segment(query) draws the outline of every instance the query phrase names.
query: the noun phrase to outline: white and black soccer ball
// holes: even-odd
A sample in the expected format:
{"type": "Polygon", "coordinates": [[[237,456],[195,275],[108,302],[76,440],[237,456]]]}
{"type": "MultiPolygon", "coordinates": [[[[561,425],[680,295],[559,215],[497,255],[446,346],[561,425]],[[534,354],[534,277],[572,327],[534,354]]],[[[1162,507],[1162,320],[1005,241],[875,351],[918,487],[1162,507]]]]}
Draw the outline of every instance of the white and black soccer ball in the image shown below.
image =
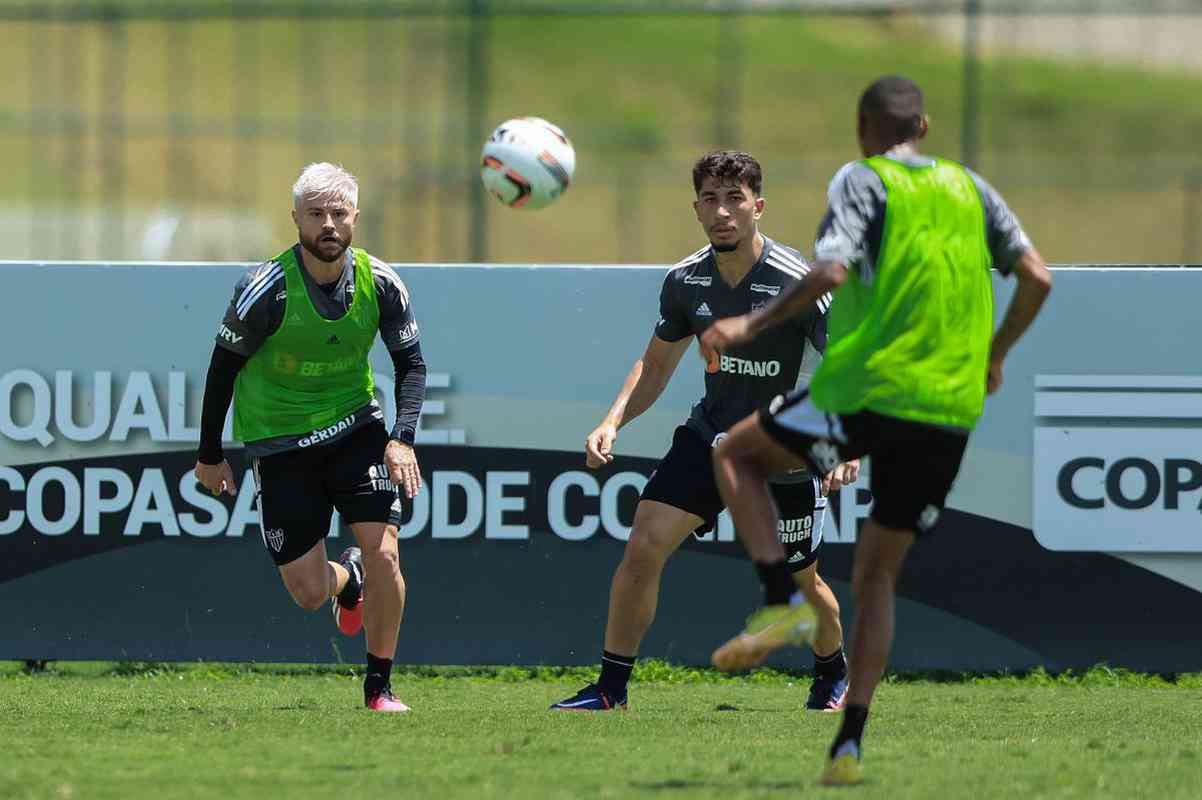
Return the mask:
{"type": "Polygon", "coordinates": [[[482,156],[481,178],[485,188],[502,203],[510,208],[537,209],[550,205],[569,187],[575,169],[575,151],[569,139],[559,127],[539,117],[522,117],[505,121],[497,127],[484,145],[482,156]]]}

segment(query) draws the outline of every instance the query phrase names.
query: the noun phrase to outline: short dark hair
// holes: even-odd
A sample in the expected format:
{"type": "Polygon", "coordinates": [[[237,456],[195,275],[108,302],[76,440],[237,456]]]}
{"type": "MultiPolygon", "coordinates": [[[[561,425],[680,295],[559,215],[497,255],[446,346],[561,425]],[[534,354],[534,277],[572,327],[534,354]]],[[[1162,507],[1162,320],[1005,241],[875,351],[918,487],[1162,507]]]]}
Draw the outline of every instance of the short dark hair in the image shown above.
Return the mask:
{"type": "Polygon", "coordinates": [[[740,151],[722,150],[710,152],[703,156],[694,164],[692,174],[695,193],[699,193],[705,178],[709,177],[719,179],[722,183],[747,184],[755,197],[760,197],[762,189],[762,170],[758,161],[748,153],[740,151]]]}
{"type": "Polygon", "coordinates": [[[890,75],[875,80],[863,93],[859,102],[859,114],[877,120],[886,131],[891,131],[897,142],[913,140],[920,135],[925,114],[923,93],[915,82],[902,76],[890,75]]]}

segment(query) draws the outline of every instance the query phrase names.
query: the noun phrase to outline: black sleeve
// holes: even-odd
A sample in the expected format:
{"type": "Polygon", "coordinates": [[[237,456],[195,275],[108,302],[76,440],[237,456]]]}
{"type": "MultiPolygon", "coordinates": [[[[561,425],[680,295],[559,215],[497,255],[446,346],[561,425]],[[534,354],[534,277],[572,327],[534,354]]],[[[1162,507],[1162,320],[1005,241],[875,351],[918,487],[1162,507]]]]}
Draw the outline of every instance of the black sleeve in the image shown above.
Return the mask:
{"type": "Polygon", "coordinates": [[[239,371],[249,359],[217,344],[213,351],[206,381],[202,407],[200,441],[197,461],[206,464],[220,464],[223,459],[222,436],[226,415],[233,397],[235,380],[239,371]]]}
{"type": "Polygon", "coordinates": [[[282,322],[285,308],[284,279],[282,268],[274,262],[267,262],[250,269],[238,282],[216,336],[216,343],[229,351],[248,358],[254,354],[268,337],[276,331],[282,322]]]}
{"type": "Polygon", "coordinates": [[[402,351],[418,341],[420,333],[413,311],[410,295],[406,286],[391,266],[372,257],[373,276],[380,310],[379,333],[387,349],[391,352],[402,351]]]}
{"type": "Polygon", "coordinates": [[[676,271],[668,272],[661,289],[660,300],[660,316],[655,328],[655,336],[666,342],[676,342],[689,336],[693,333],[687,314],[682,309],[675,292],[675,283],[676,271]]]}
{"type": "Polygon", "coordinates": [[[409,445],[413,445],[421,410],[425,395],[427,368],[422,355],[419,342],[415,342],[401,349],[389,351],[395,367],[395,396],[396,418],[390,437],[409,445]]]}

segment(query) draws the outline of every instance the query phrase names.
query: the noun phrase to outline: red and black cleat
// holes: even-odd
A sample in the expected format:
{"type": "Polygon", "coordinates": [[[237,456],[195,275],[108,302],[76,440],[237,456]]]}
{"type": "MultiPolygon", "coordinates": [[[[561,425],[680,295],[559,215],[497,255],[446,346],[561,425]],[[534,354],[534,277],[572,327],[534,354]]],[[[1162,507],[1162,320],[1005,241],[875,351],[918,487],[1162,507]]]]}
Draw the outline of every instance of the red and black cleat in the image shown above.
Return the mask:
{"type": "Polygon", "coordinates": [[[348,636],[355,636],[363,627],[363,595],[364,573],[360,548],[352,546],[345,549],[339,558],[338,563],[347,569],[350,576],[343,590],[332,602],[334,619],[340,632],[348,636]]]}

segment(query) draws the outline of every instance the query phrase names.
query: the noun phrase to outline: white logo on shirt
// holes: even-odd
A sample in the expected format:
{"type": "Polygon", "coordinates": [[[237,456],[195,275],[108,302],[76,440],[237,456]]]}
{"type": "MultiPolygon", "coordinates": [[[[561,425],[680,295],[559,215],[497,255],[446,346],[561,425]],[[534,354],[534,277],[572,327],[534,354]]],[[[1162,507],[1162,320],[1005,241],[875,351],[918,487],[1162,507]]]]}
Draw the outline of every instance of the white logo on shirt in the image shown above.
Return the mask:
{"type": "Polygon", "coordinates": [[[712,285],[712,276],[686,276],[683,281],[685,285],[693,284],[707,287],[712,285]]]}
{"type": "Polygon", "coordinates": [[[753,283],[750,287],[750,291],[769,294],[775,296],[780,293],[781,287],[779,286],[759,284],[753,283]]]}
{"type": "Polygon", "coordinates": [[[719,361],[720,372],[741,375],[747,375],[757,377],[775,377],[780,374],[781,368],[780,362],[775,360],[767,361],[757,361],[725,355],[721,355],[719,361]]]}
{"type": "Polygon", "coordinates": [[[243,336],[236,334],[224,324],[221,324],[218,336],[234,345],[242,340],[243,336]]]}
{"type": "Polygon", "coordinates": [[[712,313],[707,304],[708,303],[702,302],[700,306],[697,308],[696,313],[699,316],[712,316],[712,313]]]}
{"type": "Polygon", "coordinates": [[[418,338],[419,332],[416,321],[411,321],[399,331],[399,340],[402,345],[418,338]]]}

